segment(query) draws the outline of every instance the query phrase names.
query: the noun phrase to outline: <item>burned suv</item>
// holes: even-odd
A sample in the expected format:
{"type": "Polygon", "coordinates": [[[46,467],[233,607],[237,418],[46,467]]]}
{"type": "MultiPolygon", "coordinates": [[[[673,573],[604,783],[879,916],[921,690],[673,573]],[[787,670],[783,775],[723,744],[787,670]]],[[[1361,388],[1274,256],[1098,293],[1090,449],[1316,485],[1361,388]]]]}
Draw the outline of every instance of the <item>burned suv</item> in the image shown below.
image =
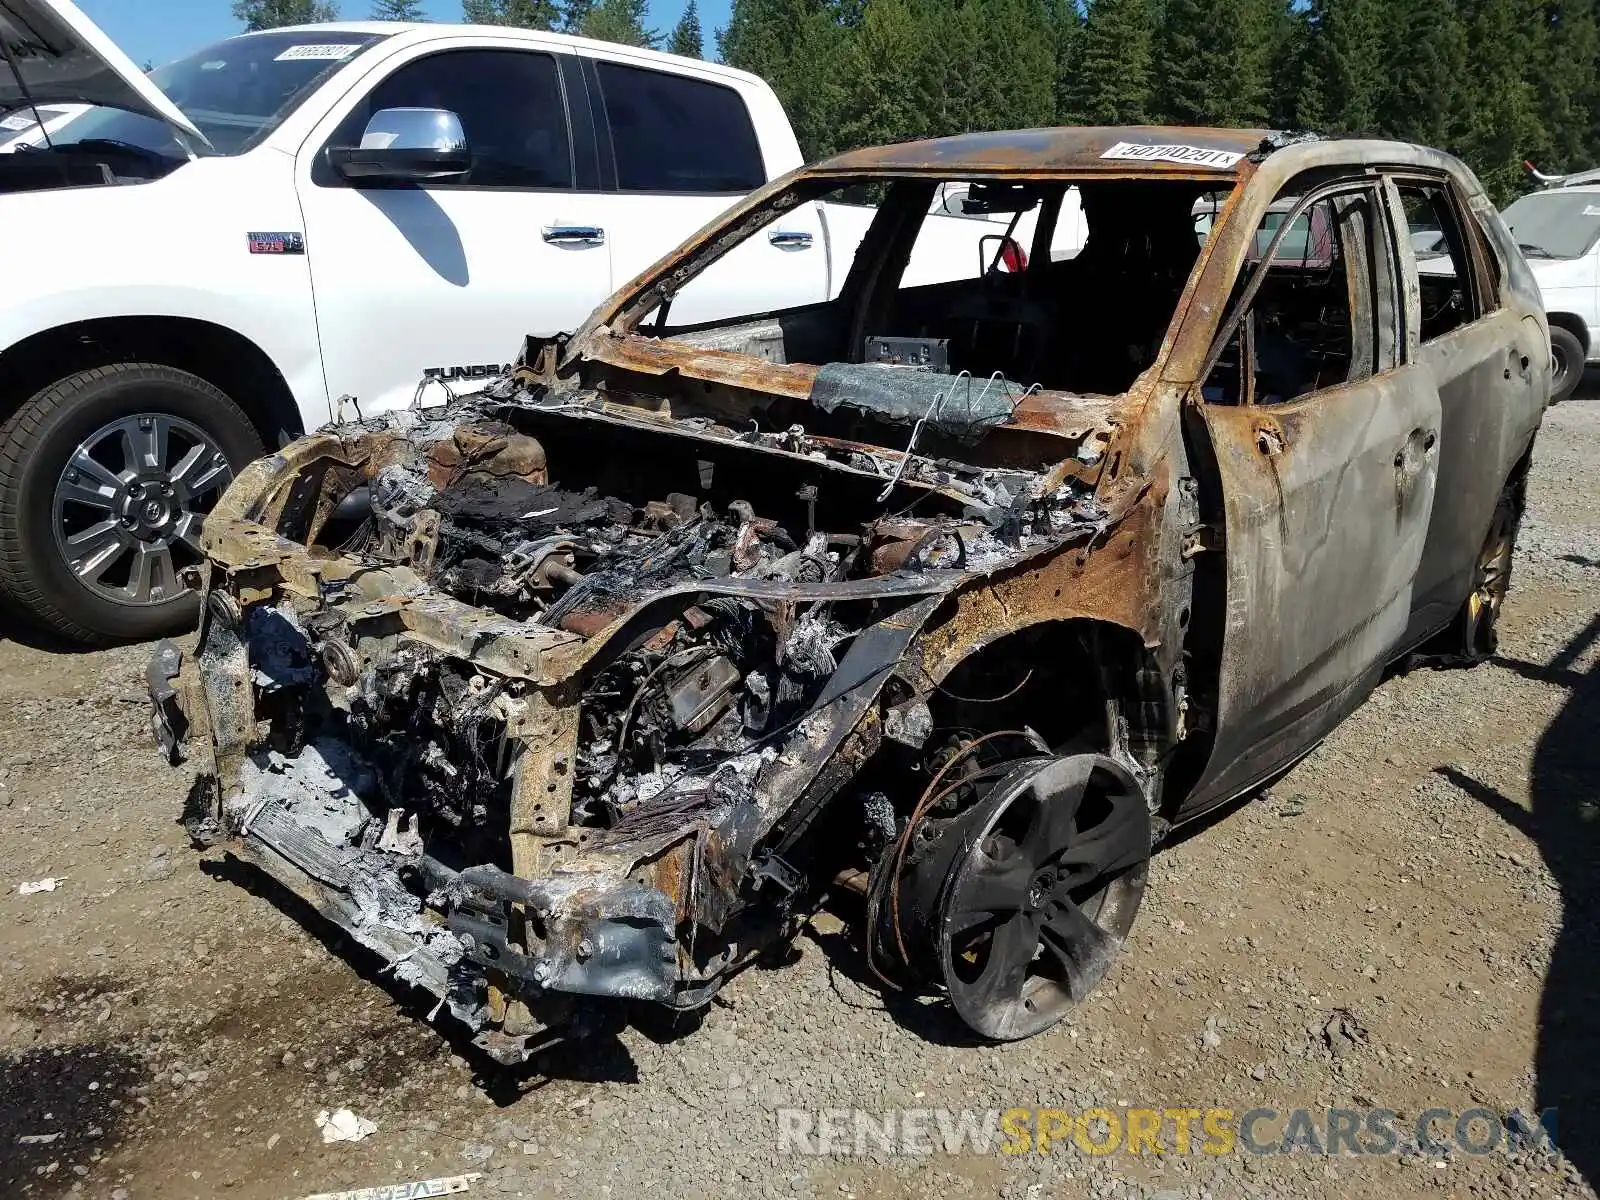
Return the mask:
{"type": "Polygon", "coordinates": [[[832,895],[852,906],[865,960],[889,987],[939,990],[971,1029],[994,1040],[1026,1037],[1058,1021],[1108,970],[1139,908],[1151,852],[1175,825],[1259,787],[1325,737],[1402,655],[1470,663],[1491,653],[1551,366],[1539,291],[1477,182],[1455,158],[1409,145],[1206,130],[1077,128],[973,135],[853,152],[802,170],[757,193],[617,294],[572,336],[530,337],[517,366],[478,396],[328,427],[243,471],[204,526],[203,620],[193,658],[163,644],[150,670],[159,738],[198,767],[190,828],[280,881],[510,1061],[640,1002],[692,1010],[832,895]],[[779,312],[708,313],[746,251],[778,243],[786,213],[826,200],[876,208],[830,302],[779,312]],[[1455,274],[1418,277],[1407,226],[1421,212],[1443,229],[1455,274]],[[952,220],[988,223],[970,266],[941,253],[952,220]],[[1079,252],[1051,250],[1066,209],[1088,226],[1079,252]],[[957,216],[930,202],[950,182],[966,188],[957,216]]]}

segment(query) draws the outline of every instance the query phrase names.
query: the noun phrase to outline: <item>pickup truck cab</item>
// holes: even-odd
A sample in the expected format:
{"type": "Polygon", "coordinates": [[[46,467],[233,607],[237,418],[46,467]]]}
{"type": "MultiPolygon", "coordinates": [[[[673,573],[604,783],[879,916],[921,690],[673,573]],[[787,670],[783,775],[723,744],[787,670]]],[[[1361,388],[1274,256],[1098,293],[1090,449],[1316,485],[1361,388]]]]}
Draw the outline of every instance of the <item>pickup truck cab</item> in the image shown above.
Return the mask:
{"type": "MultiPolygon", "coordinates": [[[[7,232],[7,294],[0,331],[0,596],[63,636],[91,642],[144,637],[192,623],[195,604],[179,573],[198,558],[198,522],[237,471],[268,448],[325,422],[470,391],[500,373],[526,335],[576,329],[595,305],[754,188],[801,165],[801,152],[778,100],[760,79],[727,67],[612,44],[511,28],[367,23],[328,24],[247,34],[206,47],[146,76],[69,0],[4,0],[0,32],[15,50],[16,72],[0,64],[0,114],[92,106],[0,160],[0,209],[7,232]]],[[[693,320],[829,300],[843,282],[833,264],[860,241],[873,210],[804,204],[729,257],[679,314],[693,320]]],[[[972,230],[961,263],[993,222],[952,219],[972,230]]]]}

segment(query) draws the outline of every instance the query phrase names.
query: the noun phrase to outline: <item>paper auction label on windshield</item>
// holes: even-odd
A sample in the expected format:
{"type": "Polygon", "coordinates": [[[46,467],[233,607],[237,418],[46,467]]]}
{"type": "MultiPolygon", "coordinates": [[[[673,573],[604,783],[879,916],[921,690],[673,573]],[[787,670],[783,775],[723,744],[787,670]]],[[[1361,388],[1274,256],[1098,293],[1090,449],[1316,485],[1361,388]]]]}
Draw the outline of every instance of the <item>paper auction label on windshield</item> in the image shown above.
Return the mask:
{"type": "Polygon", "coordinates": [[[298,60],[312,60],[341,61],[351,56],[362,47],[358,44],[303,44],[288,48],[275,57],[275,61],[298,60]]]}
{"type": "Polygon", "coordinates": [[[1244,154],[1182,144],[1148,144],[1119,142],[1102,154],[1101,158],[1137,161],[1165,161],[1194,166],[1223,170],[1233,168],[1244,154]]]}

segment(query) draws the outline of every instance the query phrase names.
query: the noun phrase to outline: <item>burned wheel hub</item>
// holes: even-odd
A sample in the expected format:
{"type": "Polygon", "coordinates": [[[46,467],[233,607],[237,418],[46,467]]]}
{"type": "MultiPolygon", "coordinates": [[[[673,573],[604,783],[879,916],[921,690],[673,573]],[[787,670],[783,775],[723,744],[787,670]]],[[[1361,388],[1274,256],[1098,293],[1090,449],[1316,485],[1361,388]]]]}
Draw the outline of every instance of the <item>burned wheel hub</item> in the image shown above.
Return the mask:
{"type": "Polygon", "coordinates": [[[1132,924],[1145,887],[1150,846],[1150,820],[1144,796],[1125,770],[1106,756],[1087,754],[1061,758],[1028,758],[986,773],[987,787],[975,804],[917,839],[925,852],[900,870],[897,889],[887,880],[874,924],[876,945],[926,983],[942,985],[961,1019],[985,1037],[1010,1041],[1036,1034],[1060,1020],[1103,977],[1132,924]]]}
{"type": "Polygon", "coordinates": [[[1497,620],[1509,587],[1517,526],[1516,507],[1509,497],[1502,497],[1495,510],[1490,529],[1476,566],[1473,590],[1467,601],[1468,643],[1469,652],[1474,659],[1487,658],[1493,655],[1497,647],[1497,620]]]}

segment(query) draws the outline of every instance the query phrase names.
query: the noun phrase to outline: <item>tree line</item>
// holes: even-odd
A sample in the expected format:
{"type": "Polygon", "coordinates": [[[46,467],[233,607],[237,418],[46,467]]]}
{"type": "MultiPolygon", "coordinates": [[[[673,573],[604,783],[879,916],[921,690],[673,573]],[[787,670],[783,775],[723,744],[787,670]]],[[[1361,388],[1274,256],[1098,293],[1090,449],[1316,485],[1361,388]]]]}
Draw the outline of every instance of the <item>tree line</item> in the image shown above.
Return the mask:
{"type": "MultiPolygon", "coordinates": [[[[1399,138],[1444,148],[1463,157],[1502,203],[1526,185],[1524,159],[1556,172],[1600,165],[1600,0],[734,0],[728,25],[715,35],[721,59],[767,78],[786,107],[808,160],[862,145],[966,131],[1064,124],[1172,123],[1276,128],[1399,138]]],[[[646,0],[463,0],[464,20],[565,31],[700,56],[704,41],[694,0],[669,36],[646,29],[646,0]]],[[[332,0],[238,0],[234,12],[252,28],[333,17],[332,0]]],[[[420,18],[419,0],[372,0],[375,17],[420,18]]]]}
{"type": "Polygon", "coordinates": [[[730,21],[717,37],[723,59],[769,79],[789,109],[809,158],[860,145],[962,131],[1060,124],[1162,123],[1276,128],[1399,138],[1451,150],[1468,162],[1502,203],[1527,185],[1524,159],[1556,172],[1600,165],[1600,0],[1086,0],[749,0],[735,0],[730,21]]]}

